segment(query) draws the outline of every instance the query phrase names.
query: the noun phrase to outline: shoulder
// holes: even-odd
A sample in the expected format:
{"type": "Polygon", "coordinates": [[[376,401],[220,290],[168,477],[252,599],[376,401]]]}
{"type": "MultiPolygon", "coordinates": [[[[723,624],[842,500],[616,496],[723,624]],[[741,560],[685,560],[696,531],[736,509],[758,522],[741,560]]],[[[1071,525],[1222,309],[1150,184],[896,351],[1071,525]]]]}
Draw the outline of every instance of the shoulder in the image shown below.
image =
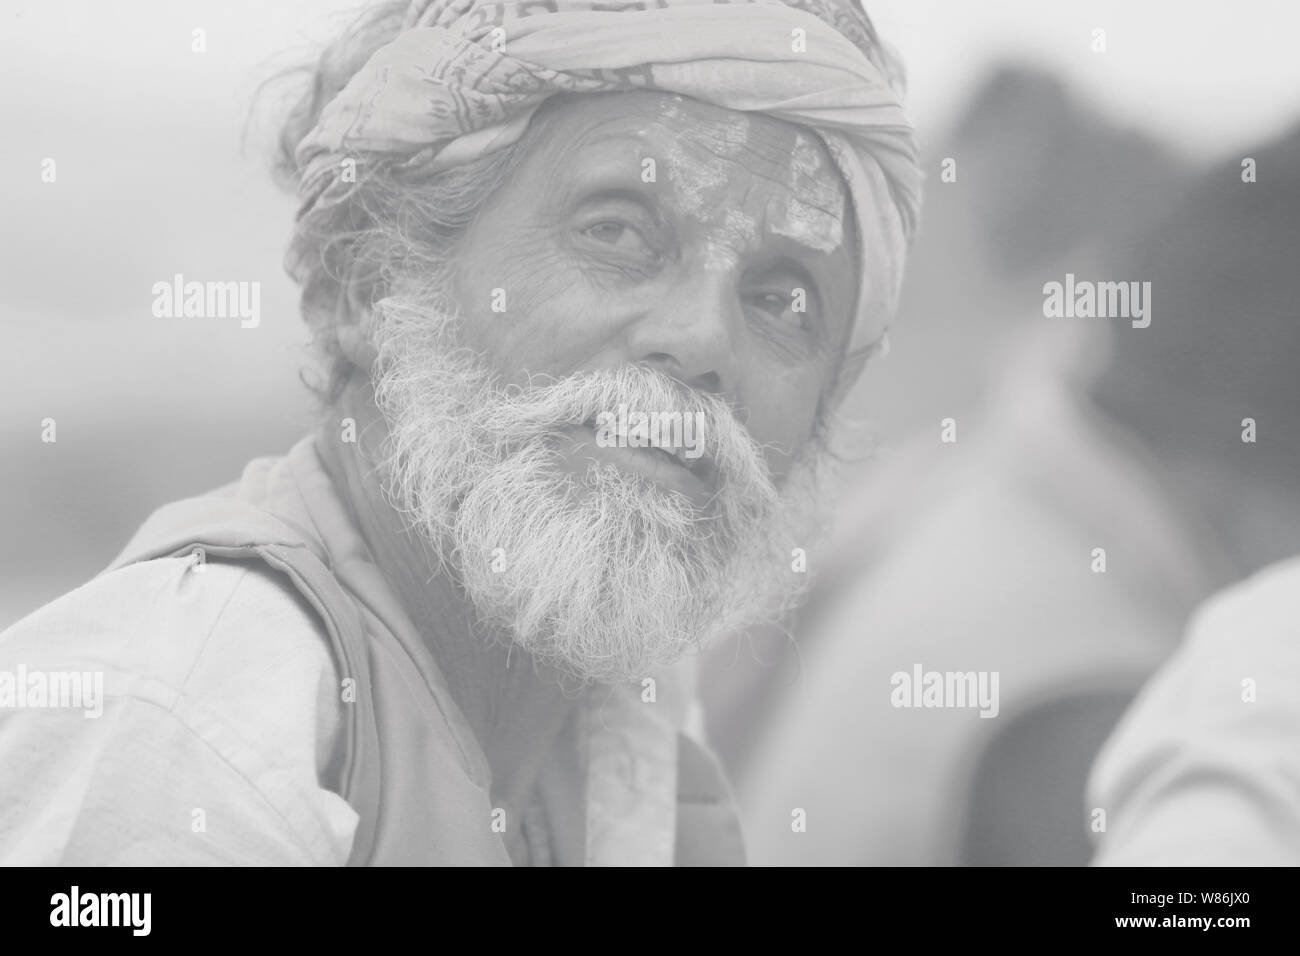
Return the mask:
{"type": "Polygon", "coordinates": [[[286,577],[260,562],[208,560],[199,570],[190,558],[159,558],[111,570],[36,611],[0,635],[0,675],[80,674],[93,679],[96,701],[83,701],[85,714],[47,705],[0,713],[7,727],[3,749],[17,766],[40,753],[70,755],[59,775],[41,770],[58,759],[33,762],[28,787],[10,810],[32,823],[41,814],[40,845],[26,860],[131,860],[145,833],[163,853],[161,835],[179,829],[161,862],[233,861],[344,862],[356,815],[325,783],[342,741],[343,714],[329,641],[316,614],[286,577]],[[228,842],[209,838],[198,857],[188,818],[196,786],[209,804],[224,806],[228,842]],[[137,834],[103,846],[102,833],[137,834]]]}
{"type": "Polygon", "coordinates": [[[318,680],[332,672],[332,662],[324,629],[316,614],[285,576],[256,561],[210,561],[196,566],[192,559],[177,557],[144,561],[106,572],[34,612],[0,635],[0,658],[104,668],[192,695],[231,686],[228,679],[257,680],[259,675],[318,680]]]}
{"type": "Polygon", "coordinates": [[[1193,617],[1189,630],[1188,651],[1194,653],[1204,646],[1228,639],[1228,632],[1247,632],[1239,636],[1242,640],[1282,645],[1296,653],[1300,653],[1300,578],[1300,556],[1267,567],[1243,581],[1224,590],[1204,603],[1193,617]]]}
{"type": "Polygon", "coordinates": [[[1101,862],[1129,864],[1295,864],[1300,858],[1300,813],[1284,795],[1293,791],[1300,769],[1294,742],[1300,734],[1300,559],[1274,565],[1211,598],[1194,614],[1183,645],[1165,667],[1151,680],[1107,744],[1092,772],[1090,786],[1096,805],[1112,808],[1112,823],[1101,846],[1101,862]]]}
{"type": "Polygon", "coordinates": [[[1256,686],[1261,692],[1271,685],[1274,689],[1265,709],[1274,710],[1283,700],[1300,702],[1300,673],[1300,559],[1293,559],[1270,566],[1202,602],[1189,621],[1183,643],[1147,689],[1146,696],[1167,700],[1170,706],[1187,711],[1185,718],[1192,720],[1222,716],[1205,705],[1236,711],[1243,702],[1243,692],[1256,686]],[[1275,693],[1286,687],[1286,696],[1275,693]]]}

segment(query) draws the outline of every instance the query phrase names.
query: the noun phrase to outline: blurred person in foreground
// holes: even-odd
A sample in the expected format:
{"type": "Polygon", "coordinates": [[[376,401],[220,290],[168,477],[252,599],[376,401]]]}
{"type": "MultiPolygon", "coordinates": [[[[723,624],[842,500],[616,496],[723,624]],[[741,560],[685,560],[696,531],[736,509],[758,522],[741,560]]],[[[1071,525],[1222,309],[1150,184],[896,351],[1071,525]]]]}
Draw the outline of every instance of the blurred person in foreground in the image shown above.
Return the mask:
{"type": "Polygon", "coordinates": [[[917,212],[920,177],[895,65],[852,0],[622,3],[415,0],[367,13],[321,59],[283,137],[302,204],[289,255],[306,319],[329,364],[322,428],[280,458],[253,461],[236,484],[155,512],[107,572],[21,621],[0,638],[0,672],[29,674],[24,705],[0,710],[0,862],[95,864],[623,864],[742,863],[744,849],[727,788],[710,754],[689,736],[694,652],[716,635],[773,615],[797,599],[806,579],[790,556],[817,547],[837,454],[836,406],[888,329],[917,212]],[[36,703],[36,683],[65,672],[103,675],[102,715],[36,703]],[[666,416],[670,431],[650,431],[639,416],[666,416]]]}

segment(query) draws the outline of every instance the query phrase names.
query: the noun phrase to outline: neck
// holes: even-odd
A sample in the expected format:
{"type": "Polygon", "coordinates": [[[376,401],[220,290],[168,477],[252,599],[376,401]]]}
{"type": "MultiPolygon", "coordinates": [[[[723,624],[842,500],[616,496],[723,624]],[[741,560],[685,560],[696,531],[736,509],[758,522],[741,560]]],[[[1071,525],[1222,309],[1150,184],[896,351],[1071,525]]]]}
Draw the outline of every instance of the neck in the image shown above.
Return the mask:
{"type": "Polygon", "coordinates": [[[492,773],[493,804],[506,807],[509,818],[519,819],[541,768],[578,698],[562,688],[560,676],[481,623],[470,600],[423,536],[407,524],[382,493],[378,466],[387,429],[368,384],[354,379],[336,409],[339,418],[352,417],[356,424],[356,443],[337,441],[327,430],[324,455],[331,476],[350,505],[374,560],[414,622],[486,756],[492,773]]]}

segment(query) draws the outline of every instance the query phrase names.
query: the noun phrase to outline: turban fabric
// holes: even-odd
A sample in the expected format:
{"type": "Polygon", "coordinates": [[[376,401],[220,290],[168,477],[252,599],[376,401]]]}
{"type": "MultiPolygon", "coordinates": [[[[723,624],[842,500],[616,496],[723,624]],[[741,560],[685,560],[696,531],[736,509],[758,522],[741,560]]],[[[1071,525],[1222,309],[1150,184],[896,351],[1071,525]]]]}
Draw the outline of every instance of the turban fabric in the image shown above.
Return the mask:
{"type": "Polygon", "coordinates": [[[401,32],[378,51],[323,110],[316,126],[300,143],[295,156],[300,173],[301,219],[344,200],[353,186],[339,175],[341,161],[374,152],[434,172],[462,164],[518,141],[536,108],[552,94],[652,90],[687,96],[728,109],[758,112],[808,127],[822,139],[846,183],[863,241],[853,346],[871,345],[883,339],[884,323],[896,304],[906,249],[918,217],[921,178],[912,130],[886,70],[868,20],[849,0],[413,0],[401,32]]]}

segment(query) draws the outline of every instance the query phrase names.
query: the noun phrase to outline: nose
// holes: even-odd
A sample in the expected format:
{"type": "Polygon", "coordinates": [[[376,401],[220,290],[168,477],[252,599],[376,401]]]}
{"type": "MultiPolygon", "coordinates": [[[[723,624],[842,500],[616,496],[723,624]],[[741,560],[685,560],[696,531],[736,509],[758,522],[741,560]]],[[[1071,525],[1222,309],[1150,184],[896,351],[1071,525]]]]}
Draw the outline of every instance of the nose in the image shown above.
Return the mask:
{"type": "Polygon", "coordinates": [[[736,350],[743,327],[743,310],[732,272],[700,270],[676,283],[659,302],[636,319],[627,332],[628,355],[633,362],[653,367],[675,378],[688,387],[730,399],[735,397],[739,376],[736,350]]]}

